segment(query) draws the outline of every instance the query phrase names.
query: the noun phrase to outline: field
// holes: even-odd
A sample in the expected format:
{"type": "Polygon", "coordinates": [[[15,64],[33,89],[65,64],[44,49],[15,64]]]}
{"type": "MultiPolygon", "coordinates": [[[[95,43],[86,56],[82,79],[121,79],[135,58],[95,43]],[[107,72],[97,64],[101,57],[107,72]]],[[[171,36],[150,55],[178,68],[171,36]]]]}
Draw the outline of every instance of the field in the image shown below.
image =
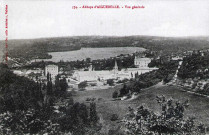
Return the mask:
{"type": "Polygon", "coordinates": [[[199,96],[188,93],[183,91],[182,92],[180,87],[174,86],[168,86],[160,84],[155,85],[155,86],[142,90],[137,98],[133,100],[119,101],[120,100],[114,101],[113,102],[112,96],[112,92],[116,89],[118,89],[122,86],[117,86],[116,88],[112,88],[107,90],[83,91],[76,92],[74,97],[75,101],[81,102],[85,102],[86,98],[96,98],[95,102],[97,103],[97,110],[99,114],[104,120],[104,122],[105,128],[112,127],[110,128],[116,129],[119,121],[114,122],[110,120],[111,115],[115,113],[116,114],[118,114],[120,119],[122,119],[127,112],[129,106],[133,107],[137,107],[142,104],[146,106],[150,109],[156,111],[154,112],[159,112],[160,107],[157,103],[155,99],[157,94],[158,95],[164,95],[168,98],[172,97],[181,101],[186,101],[184,100],[189,99],[189,104],[190,104],[188,108],[185,112],[185,116],[187,117],[194,116],[198,122],[201,122],[206,125],[209,126],[209,122],[208,124],[209,118],[209,98],[199,96]]]}

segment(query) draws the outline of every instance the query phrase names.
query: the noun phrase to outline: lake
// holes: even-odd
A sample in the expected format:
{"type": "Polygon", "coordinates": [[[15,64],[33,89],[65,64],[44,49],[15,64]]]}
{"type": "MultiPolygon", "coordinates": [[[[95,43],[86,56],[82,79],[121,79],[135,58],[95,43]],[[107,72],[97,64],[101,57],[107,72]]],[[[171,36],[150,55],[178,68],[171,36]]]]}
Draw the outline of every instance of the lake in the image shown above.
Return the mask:
{"type": "MultiPolygon", "coordinates": [[[[67,61],[71,61],[82,60],[87,58],[91,58],[91,60],[101,59],[113,57],[117,56],[121,54],[131,54],[136,52],[142,52],[146,50],[146,49],[138,47],[107,47],[103,48],[82,48],[79,50],[72,51],[60,52],[52,52],[48,54],[52,55],[52,59],[44,59],[44,61],[48,61],[59,62],[60,60],[67,61]]],[[[39,60],[36,61],[40,61],[40,58],[39,60]]]]}

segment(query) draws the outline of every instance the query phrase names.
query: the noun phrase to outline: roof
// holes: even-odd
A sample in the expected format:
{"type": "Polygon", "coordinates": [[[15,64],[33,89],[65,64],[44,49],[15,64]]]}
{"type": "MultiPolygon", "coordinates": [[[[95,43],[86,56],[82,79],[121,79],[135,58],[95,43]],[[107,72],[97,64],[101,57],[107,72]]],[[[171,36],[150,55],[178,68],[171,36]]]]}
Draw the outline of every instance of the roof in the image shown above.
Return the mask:
{"type": "Polygon", "coordinates": [[[59,67],[56,65],[46,65],[46,67],[59,67]]]}
{"type": "Polygon", "coordinates": [[[92,77],[97,75],[93,72],[87,71],[78,71],[74,73],[78,74],[80,76],[92,76],[92,77]]]}
{"type": "Polygon", "coordinates": [[[106,71],[104,70],[100,71],[76,71],[75,74],[77,74],[81,77],[87,76],[90,77],[94,77],[105,76],[109,76],[113,74],[111,71],[107,70],[106,71]]]}
{"type": "Polygon", "coordinates": [[[127,71],[136,71],[149,70],[155,70],[159,68],[153,68],[145,67],[141,67],[139,68],[127,68],[127,71]]]}
{"type": "Polygon", "coordinates": [[[148,58],[137,58],[137,60],[146,61],[150,61],[152,59],[148,58]]]}

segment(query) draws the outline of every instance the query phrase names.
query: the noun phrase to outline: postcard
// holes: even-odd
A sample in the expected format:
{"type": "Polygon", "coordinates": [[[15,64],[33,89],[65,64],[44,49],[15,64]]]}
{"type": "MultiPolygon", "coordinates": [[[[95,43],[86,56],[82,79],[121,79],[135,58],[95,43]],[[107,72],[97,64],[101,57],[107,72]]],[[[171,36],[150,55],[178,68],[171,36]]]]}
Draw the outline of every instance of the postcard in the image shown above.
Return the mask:
{"type": "Polygon", "coordinates": [[[209,134],[209,5],[209,0],[0,0],[0,135],[7,135],[202,135],[209,134]]]}

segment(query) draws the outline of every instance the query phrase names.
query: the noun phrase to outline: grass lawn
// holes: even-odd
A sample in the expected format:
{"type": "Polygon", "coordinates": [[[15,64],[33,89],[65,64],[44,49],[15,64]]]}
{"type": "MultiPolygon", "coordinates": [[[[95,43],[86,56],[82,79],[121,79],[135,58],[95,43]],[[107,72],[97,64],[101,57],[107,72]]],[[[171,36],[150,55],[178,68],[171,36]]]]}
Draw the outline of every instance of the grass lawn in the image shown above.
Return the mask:
{"type": "Polygon", "coordinates": [[[180,87],[174,86],[170,86],[162,85],[158,84],[158,85],[151,87],[141,91],[137,99],[132,100],[120,101],[122,100],[113,101],[112,96],[113,91],[121,88],[123,86],[117,86],[117,87],[106,90],[82,91],[76,92],[74,99],[76,101],[85,103],[86,98],[96,98],[97,110],[99,114],[104,120],[104,124],[105,124],[107,128],[110,127],[114,129],[116,127],[121,124],[116,123],[119,121],[111,121],[110,118],[113,113],[118,114],[120,119],[122,119],[127,112],[129,106],[133,107],[137,107],[142,104],[146,106],[150,109],[156,112],[159,112],[160,108],[155,99],[157,95],[165,95],[167,99],[168,98],[172,97],[181,101],[186,101],[184,100],[189,99],[190,106],[189,104],[189,106],[185,112],[185,117],[193,116],[197,118],[196,120],[201,122],[206,125],[209,126],[209,98],[199,96],[189,93],[183,91],[182,92],[180,87]]]}

